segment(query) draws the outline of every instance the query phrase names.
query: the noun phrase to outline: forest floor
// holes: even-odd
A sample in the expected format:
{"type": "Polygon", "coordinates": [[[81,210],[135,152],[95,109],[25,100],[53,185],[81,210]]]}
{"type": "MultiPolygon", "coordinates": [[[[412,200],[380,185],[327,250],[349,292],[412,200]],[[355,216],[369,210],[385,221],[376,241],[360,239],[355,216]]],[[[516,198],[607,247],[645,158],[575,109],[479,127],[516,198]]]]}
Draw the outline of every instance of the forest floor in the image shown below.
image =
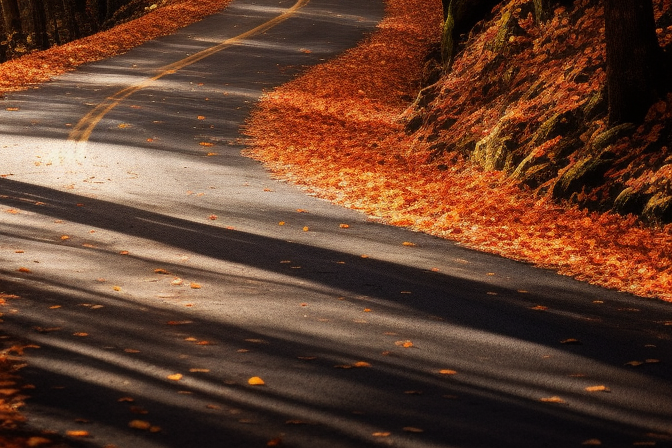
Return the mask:
{"type": "MultiPolygon", "coordinates": [[[[431,159],[430,148],[411,142],[402,117],[419,89],[428,51],[438,38],[440,14],[438,1],[428,18],[427,3],[421,0],[388,0],[388,16],[371,37],[341,58],[309,70],[305,75],[265,96],[246,130],[253,140],[250,155],[260,160],[279,177],[301,185],[313,193],[343,205],[364,211],[375,219],[456,240],[468,246],[553,269],[585,281],[647,297],[672,301],[672,231],[643,226],[633,219],[605,213],[593,213],[554,203],[513,186],[500,172],[485,171],[462,160],[431,159]]],[[[158,10],[105,32],[43,52],[31,54],[0,65],[0,92],[25,89],[83,64],[118,54],[147,40],[163,35],[225,7],[230,0],[175,0],[158,10]]],[[[0,356],[0,382],[7,391],[12,390],[22,349],[15,345],[0,356]]],[[[19,425],[21,395],[15,393],[0,401],[0,412],[6,428],[19,425]]],[[[0,445],[9,448],[41,445],[44,436],[18,434],[12,438],[0,438],[0,445]]],[[[0,295],[2,302],[13,297],[0,295]]]]}

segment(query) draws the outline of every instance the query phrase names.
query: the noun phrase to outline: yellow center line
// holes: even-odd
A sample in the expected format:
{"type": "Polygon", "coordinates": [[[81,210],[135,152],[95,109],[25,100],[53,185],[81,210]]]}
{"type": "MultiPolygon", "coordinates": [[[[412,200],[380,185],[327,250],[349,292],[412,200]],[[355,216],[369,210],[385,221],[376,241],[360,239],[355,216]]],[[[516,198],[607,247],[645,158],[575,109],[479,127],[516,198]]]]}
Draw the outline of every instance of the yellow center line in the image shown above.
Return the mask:
{"type": "Polygon", "coordinates": [[[68,141],[81,142],[86,142],[99,122],[103,119],[105,115],[127,98],[136,92],[150,85],[157,80],[167,75],[172,74],[181,69],[204,59],[247,38],[264,32],[284,21],[294,14],[301,8],[308,4],[310,0],[298,0],[293,6],[280,15],[260,25],[241,34],[223,41],[216,45],[161,68],[158,74],[123,89],[108,97],[88,113],[77,123],[68,136],[68,141]]]}

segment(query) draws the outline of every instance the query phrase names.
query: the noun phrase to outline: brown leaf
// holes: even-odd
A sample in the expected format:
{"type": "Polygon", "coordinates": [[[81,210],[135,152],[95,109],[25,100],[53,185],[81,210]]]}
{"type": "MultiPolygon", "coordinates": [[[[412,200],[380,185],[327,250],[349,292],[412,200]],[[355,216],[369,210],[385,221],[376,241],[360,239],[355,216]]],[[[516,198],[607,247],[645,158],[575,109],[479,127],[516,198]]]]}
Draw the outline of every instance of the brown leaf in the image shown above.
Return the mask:
{"type": "Polygon", "coordinates": [[[625,363],[624,365],[628,365],[634,367],[640,366],[640,365],[644,364],[644,362],[634,360],[636,361],[630,361],[625,363]]]}
{"type": "Polygon", "coordinates": [[[551,396],[553,397],[548,397],[540,398],[540,401],[544,402],[553,403],[565,403],[565,400],[557,396],[551,396]]]}
{"type": "Polygon", "coordinates": [[[403,428],[403,431],[414,433],[421,433],[425,430],[415,427],[408,426],[403,428]]]}
{"type": "Polygon", "coordinates": [[[148,421],[138,420],[133,420],[129,422],[128,426],[135,429],[144,430],[149,430],[151,426],[151,425],[148,421]]]}
{"type": "Polygon", "coordinates": [[[184,325],[191,324],[194,322],[190,320],[182,320],[180,321],[168,321],[167,324],[170,325],[176,326],[177,325],[184,325]]]}

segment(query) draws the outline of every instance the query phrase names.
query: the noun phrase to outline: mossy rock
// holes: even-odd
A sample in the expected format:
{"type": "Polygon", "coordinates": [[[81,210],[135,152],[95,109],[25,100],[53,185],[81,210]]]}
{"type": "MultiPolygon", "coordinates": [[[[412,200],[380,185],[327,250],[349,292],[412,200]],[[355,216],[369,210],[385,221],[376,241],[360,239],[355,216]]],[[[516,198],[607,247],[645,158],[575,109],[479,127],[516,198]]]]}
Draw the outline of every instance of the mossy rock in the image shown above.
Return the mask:
{"type": "Polygon", "coordinates": [[[513,137],[509,135],[500,135],[496,130],[487,137],[477,142],[471,156],[472,160],[479,164],[486,170],[503,170],[505,167],[511,151],[515,144],[513,137]]]}
{"type": "Polygon", "coordinates": [[[619,193],[614,202],[613,210],[622,215],[626,215],[630,214],[637,215],[641,215],[647,203],[651,196],[637,191],[633,187],[628,187],[619,193]]]}
{"type": "Polygon", "coordinates": [[[570,110],[562,113],[556,113],[546,120],[538,129],[532,138],[532,145],[537,146],[560,135],[565,135],[573,131],[577,126],[577,110],[570,110]]]}
{"type": "Polygon", "coordinates": [[[602,151],[618,141],[622,137],[632,134],[635,128],[633,124],[629,123],[625,123],[614,127],[613,127],[593,138],[591,145],[593,151],[602,151]]]}
{"type": "Polygon", "coordinates": [[[606,115],[608,111],[608,104],[606,96],[606,89],[600,89],[592,95],[588,101],[582,106],[582,110],[585,121],[591,121],[599,116],[606,115]]]}
{"type": "Polygon", "coordinates": [[[553,197],[559,199],[570,199],[572,194],[581,192],[585,188],[589,189],[603,183],[605,172],[613,165],[613,155],[608,152],[596,157],[589,157],[578,162],[563,174],[553,188],[553,197]]]}
{"type": "Polygon", "coordinates": [[[660,224],[666,224],[672,222],[672,196],[668,196],[661,193],[657,193],[652,197],[650,198],[644,207],[642,214],[643,219],[649,223],[660,224]]]}

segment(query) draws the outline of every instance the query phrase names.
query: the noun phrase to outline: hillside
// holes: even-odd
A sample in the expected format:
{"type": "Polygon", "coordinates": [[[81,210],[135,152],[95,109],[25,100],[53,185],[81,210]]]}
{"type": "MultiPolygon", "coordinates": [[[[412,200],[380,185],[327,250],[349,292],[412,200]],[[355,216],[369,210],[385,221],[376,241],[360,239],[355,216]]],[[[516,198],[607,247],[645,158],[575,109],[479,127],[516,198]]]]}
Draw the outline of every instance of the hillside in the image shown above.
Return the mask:
{"type": "MultiPolygon", "coordinates": [[[[485,169],[502,171],[520,186],[532,191],[536,196],[568,201],[591,210],[612,211],[625,215],[632,213],[653,224],[672,223],[672,193],[670,189],[672,129],[671,97],[663,98],[653,107],[642,126],[628,124],[607,128],[606,111],[604,19],[600,1],[578,0],[571,8],[558,7],[551,22],[541,25],[534,22],[532,1],[504,1],[493,10],[492,17],[474,30],[450,73],[424,92],[412,111],[408,128],[419,146],[429,143],[429,151],[436,156],[461,156],[477,163],[485,169]]],[[[659,42],[669,53],[672,49],[672,9],[669,1],[656,1],[655,5],[659,42]]]]}
{"type": "MultiPolygon", "coordinates": [[[[597,1],[579,0],[570,8],[558,7],[550,23],[538,27],[531,18],[532,1],[516,0],[503,2],[468,37],[464,51],[458,55],[451,71],[437,79],[436,62],[426,56],[438,46],[442,6],[436,1],[429,10],[425,1],[389,1],[389,14],[376,35],[340,59],[310,70],[306,75],[268,94],[247,128],[253,143],[252,156],[264,162],[277,176],[304,186],[315,194],[367,213],[375,219],[456,240],[468,246],[552,269],[600,285],[646,296],[672,300],[672,228],[662,226],[672,218],[669,155],[672,109],[672,96],[660,100],[651,110],[644,125],[606,129],[605,79],[602,10],[597,1]],[[427,80],[437,81],[427,88],[427,80]]],[[[669,1],[656,3],[660,43],[668,47],[672,38],[669,1]]]]}

